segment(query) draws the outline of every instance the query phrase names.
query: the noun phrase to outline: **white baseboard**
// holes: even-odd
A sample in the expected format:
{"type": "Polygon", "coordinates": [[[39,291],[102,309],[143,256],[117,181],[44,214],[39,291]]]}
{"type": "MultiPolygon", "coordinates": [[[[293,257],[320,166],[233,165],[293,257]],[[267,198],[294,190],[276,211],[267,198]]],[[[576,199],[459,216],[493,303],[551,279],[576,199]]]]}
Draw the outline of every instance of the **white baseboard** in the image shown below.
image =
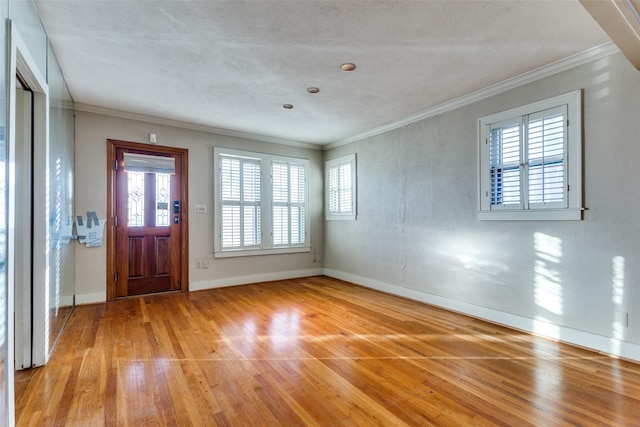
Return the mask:
{"type": "Polygon", "coordinates": [[[391,294],[397,295],[475,317],[548,338],[572,344],[606,354],[640,362],[640,345],[624,341],[538,320],[499,311],[414,290],[335,270],[324,269],[325,275],[391,294]]]}
{"type": "Polygon", "coordinates": [[[106,292],[97,292],[99,293],[81,294],[77,294],[75,297],[76,306],[77,305],[100,303],[106,302],[106,292]]]}
{"type": "Polygon", "coordinates": [[[190,282],[189,287],[189,291],[196,291],[238,285],[280,280],[323,275],[325,271],[321,268],[311,269],[268,273],[252,275],[228,277],[217,279],[204,281],[190,282]]]}
{"type": "Polygon", "coordinates": [[[58,307],[69,307],[74,305],[74,296],[72,295],[66,295],[60,297],[59,303],[58,307]]]}

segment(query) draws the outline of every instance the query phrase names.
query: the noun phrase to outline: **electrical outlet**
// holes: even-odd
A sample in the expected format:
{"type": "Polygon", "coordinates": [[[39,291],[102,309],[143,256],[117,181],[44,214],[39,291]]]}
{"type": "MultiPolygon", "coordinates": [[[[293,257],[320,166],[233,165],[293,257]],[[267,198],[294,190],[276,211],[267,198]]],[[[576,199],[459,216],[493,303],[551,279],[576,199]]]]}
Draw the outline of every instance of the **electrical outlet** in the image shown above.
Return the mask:
{"type": "Polygon", "coordinates": [[[202,269],[202,261],[200,260],[196,260],[196,269],[202,269]]]}
{"type": "Polygon", "coordinates": [[[209,261],[208,259],[204,259],[202,263],[203,264],[203,268],[207,269],[208,267],[209,269],[209,261]]]}

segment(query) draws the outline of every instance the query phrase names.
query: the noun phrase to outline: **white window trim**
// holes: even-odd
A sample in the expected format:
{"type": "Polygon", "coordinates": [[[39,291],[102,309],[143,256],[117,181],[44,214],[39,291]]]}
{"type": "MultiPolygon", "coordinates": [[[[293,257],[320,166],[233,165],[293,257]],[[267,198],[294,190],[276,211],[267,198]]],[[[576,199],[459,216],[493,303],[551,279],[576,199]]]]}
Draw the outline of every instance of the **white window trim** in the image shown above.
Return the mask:
{"type": "Polygon", "coordinates": [[[583,209],[582,201],[582,90],[573,92],[569,93],[484,117],[479,120],[478,135],[479,184],[478,203],[480,220],[582,220],[583,209]],[[491,209],[490,197],[489,149],[486,143],[489,133],[490,125],[494,123],[512,118],[530,114],[566,104],[568,121],[567,136],[567,148],[565,153],[568,191],[566,192],[567,206],[563,208],[529,209],[491,209]]]}
{"type": "Polygon", "coordinates": [[[327,161],[326,160],[325,165],[325,220],[356,220],[357,216],[357,184],[356,161],[356,154],[355,153],[327,161]],[[347,163],[351,163],[352,197],[351,208],[349,212],[341,213],[331,213],[329,209],[330,189],[328,184],[329,182],[329,174],[331,169],[347,163]]]}
{"type": "Polygon", "coordinates": [[[222,147],[214,147],[214,258],[221,258],[308,252],[311,250],[310,239],[309,179],[310,161],[306,159],[289,157],[231,149],[222,147]],[[220,160],[222,155],[236,156],[255,159],[260,159],[261,169],[261,231],[262,235],[260,248],[230,249],[222,250],[221,223],[222,216],[221,187],[221,181],[220,177],[221,169],[220,160]],[[304,164],[305,176],[305,241],[303,245],[280,246],[274,246],[272,238],[272,192],[271,165],[273,161],[282,161],[300,163],[304,164]]]}

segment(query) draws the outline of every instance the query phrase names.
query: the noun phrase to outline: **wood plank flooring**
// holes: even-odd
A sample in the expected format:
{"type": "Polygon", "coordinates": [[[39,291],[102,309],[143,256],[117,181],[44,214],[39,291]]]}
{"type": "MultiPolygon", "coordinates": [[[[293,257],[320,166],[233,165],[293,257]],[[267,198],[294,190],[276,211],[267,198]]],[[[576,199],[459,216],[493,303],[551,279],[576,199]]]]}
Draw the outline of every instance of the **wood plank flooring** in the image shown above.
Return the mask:
{"type": "Polygon", "coordinates": [[[495,426],[640,426],[640,365],[569,346],[326,277],[315,277],[202,291],[141,297],[75,308],[48,366],[16,374],[16,413],[18,426],[495,426]]]}

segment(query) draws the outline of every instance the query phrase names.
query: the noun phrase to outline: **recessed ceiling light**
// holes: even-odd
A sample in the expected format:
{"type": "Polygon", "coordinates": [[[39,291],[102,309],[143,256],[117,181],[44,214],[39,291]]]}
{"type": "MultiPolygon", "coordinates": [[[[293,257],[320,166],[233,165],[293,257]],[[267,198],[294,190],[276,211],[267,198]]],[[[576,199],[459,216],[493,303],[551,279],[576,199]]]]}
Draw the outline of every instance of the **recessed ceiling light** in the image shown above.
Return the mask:
{"type": "Polygon", "coordinates": [[[307,92],[313,94],[317,93],[321,90],[319,88],[315,87],[309,87],[308,89],[307,87],[307,92]]]}
{"type": "Polygon", "coordinates": [[[351,71],[355,70],[356,66],[356,64],[352,63],[345,63],[341,65],[340,69],[343,71],[351,71]]]}
{"type": "Polygon", "coordinates": [[[284,104],[281,106],[285,109],[293,109],[294,106],[291,104],[284,104]]]}

